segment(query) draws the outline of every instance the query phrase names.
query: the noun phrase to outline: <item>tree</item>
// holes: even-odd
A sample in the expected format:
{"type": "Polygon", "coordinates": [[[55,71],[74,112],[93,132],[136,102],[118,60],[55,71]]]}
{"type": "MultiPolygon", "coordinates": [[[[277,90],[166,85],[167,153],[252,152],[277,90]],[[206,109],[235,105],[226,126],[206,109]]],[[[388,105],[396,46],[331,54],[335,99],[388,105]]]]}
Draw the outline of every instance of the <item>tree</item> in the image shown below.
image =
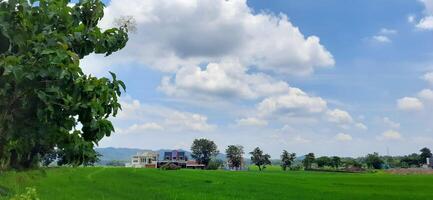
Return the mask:
{"type": "Polygon", "coordinates": [[[205,139],[195,139],[191,147],[192,154],[191,155],[199,164],[203,164],[208,168],[209,163],[213,157],[214,157],[219,153],[217,149],[217,145],[212,141],[205,139]]]}
{"type": "Polygon", "coordinates": [[[229,145],[226,150],[226,155],[229,165],[230,168],[237,168],[241,167],[243,160],[243,155],[244,153],[243,146],[239,145],[229,145]]]}
{"type": "Polygon", "coordinates": [[[368,168],[381,169],[384,162],[379,156],[379,154],[375,152],[376,153],[370,154],[369,153],[366,157],[365,162],[366,163],[368,168]]]}
{"type": "Polygon", "coordinates": [[[331,156],[331,166],[335,168],[336,169],[338,169],[340,167],[341,163],[341,158],[337,156],[333,156],[332,158],[331,156]]]}
{"type": "Polygon", "coordinates": [[[73,6],[69,6],[69,0],[14,0],[0,1],[0,32],[2,44],[0,48],[0,168],[14,168],[18,169],[35,167],[47,155],[54,152],[61,164],[80,165],[93,163],[98,158],[94,148],[103,137],[110,136],[114,129],[109,117],[115,116],[120,108],[118,99],[125,87],[124,83],[116,78],[115,74],[111,72],[111,79],[105,78],[97,78],[90,75],[85,75],[80,67],[80,59],[92,53],[109,55],[123,48],[128,40],[128,25],[102,31],[97,25],[103,16],[104,6],[100,0],[81,0],[73,6]]]}
{"type": "Polygon", "coordinates": [[[422,148],[420,151],[421,153],[419,157],[420,157],[420,163],[422,164],[426,164],[427,162],[427,158],[431,158],[432,157],[432,153],[431,153],[430,149],[429,149],[426,147],[422,148]]]}
{"type": "Polygon", "coordinates": [[[259,169],[260,172],[261,170],[266,168],[266,165],[270,165],[271,163],[270,159],[271,157],[271,156],[267,154],[263,154],[263,151],[258,147],[256,147],[253,151],[249,153],[251,156],[251,162],[256,165],[259,169]]]}
{"type": "Polygon", "coordinates": [[[320,157],[316,159],[315,158],[315,162],[316,162],[318,167],[321,168],[326,166],[330,166],[332,165],[332,161],[331,158],[330,158],[326,156],[321,156],[323,157],[320,157]]]}
{"type": "Polygon", "coordinates": [[[313,164],[315,160],[315,156],[314,153],[308,153],[307,155],[306,153],[304,160],[303,159],[303,164],[305,169],[311,169],[312,165],[313,164]]]}
{"type": "Polygon", "coordinates": [[[406,156],[405,156],[400,160],[401,166],[406,167],[417,166],[417,168],[420,164],[421,159],[422,160],[418,154],[414,153],[406,156]]]}
{"type": "Polygon", "coordinates": [[[289,152],[285,150],[282,152],[281,159],[281,166],[284,171],[285,171],[289,168],[290,168],[296,157],[296,154],[294,153],[287,153],[289,152]]]}

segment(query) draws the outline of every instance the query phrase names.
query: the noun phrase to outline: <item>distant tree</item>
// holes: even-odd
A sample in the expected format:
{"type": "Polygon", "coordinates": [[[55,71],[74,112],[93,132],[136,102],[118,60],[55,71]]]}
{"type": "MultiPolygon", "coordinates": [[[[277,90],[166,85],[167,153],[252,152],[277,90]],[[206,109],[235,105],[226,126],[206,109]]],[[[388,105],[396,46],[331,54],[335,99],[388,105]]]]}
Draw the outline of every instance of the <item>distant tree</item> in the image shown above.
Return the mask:
{"type": "Polygon", "coordinates": [[[208,165],[207,169],[212,170],[216,170],[221,168],[222,166],[223,168],[224,162],[220,159],[211,159],[211,160],[208,165]]]}
{"type": "Polygon", "coordinates": [[[226,155],[229,165],[230,168],[239,168],[241,165],[243,161],[243,155],[244,153],[243,146],[239,145],[229,145],[226,150],[226,155]]]}
{"type": "Polygon", "coordinates": [[[406,156],[405,156],[400,160],[402,168],[403,167],[407,167],[416,166],[416,167],[420,166],[421,163],[419,162],[422,160],[418,154],[414,153],[406,156]]]}
{"type": "Polygon", "coordinates": [[[331,166],[335,168],[336,169],[340,167],[341,165],[341,158],[337,156],[333,156],[332,158],[331,156],[331,166]]]}
{"type": "Polygon", "coordinates": [[[289,168],[290,168],[294,161],[296,157],[296,154],[294,153],[289,153],[289,152],[285,150],[282,152],[281,159],[281,166],[284,171],[285,171],[289,168]]]}
{"type": "Polygon", "coordinates": [[[368,168],[381,169],[383,164],[384,164],[384,161],[382,160],[377,152],[372,153],[374,154],[368,154],[365,159],[366,164],[368,168]]]}
{"type": "Polygon", "coordinates": [[[425,147],[420,150],[421,153],[419,157],[420,157],[420,163],[422,164],[426,164],[427,160],[427,158],[431,158],[432,156],[431,150],[428,148],[425,147]]]}
{"type": "Polygon", "coordinates": [[[302,162],[304,166],[305,169],[311,169],[312,165],[313,164],[315,160],[315,156],[314,153],[308,153],[307,155],[306,153],[304,160],[302,162]]]}
{"type": "Polygon", "coordinates": [[[361,168],[362,167],[362,163],[356,159],[352,158],[344,158],[342,161],[342,163],[346,168],[353,167],[361,168]]]}
{"type": "Polygon", "coordinates": [[[316,159],[315,158],[315,162],[316,162],[318,167],[321,168],[326,166],[330,166],[332,165],[332,161],[331,158],[330,158],[326,156],[321,156],[323,157],[320,157],[316,159]]]}
{"type": "Polygon", "coordinates": [[[192,151],[191,155],[198,163],[203,164],[207,167],[212,158],[216,156],[219,152],[217,149],[217,146],[213,141],[205,139],[195,139],[191,147],[191,151],[192,151]]]}
{"type": "Polygon", "coordinates": [[[271,163],[270,159],[270,155],[266,154],[263,154],[263,151],[258,147],[256,147],[253,151],[249,153],[251,156],[251,162],[256,165],[259,169],[260,172],[261,170],[266,168],[266,165],[270,165],[271,163]]]}

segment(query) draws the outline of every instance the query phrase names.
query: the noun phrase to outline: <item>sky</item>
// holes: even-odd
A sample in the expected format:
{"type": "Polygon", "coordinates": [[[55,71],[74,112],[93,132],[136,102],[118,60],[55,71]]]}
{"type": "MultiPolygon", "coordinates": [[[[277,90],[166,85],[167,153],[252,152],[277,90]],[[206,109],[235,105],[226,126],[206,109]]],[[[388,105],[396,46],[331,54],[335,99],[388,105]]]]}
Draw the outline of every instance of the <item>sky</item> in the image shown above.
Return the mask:
{"type": "Polygon", "coordinates": [[[274,158],[278,158],[283,149],[301,155],[312,152],[318,155],[359,156],[374,152],[382,154],[401,155],[419,151],[424,146],[433,148],[433,0],[302,0],[126,0],[106,1],[105,15],[99,26],[105,29],[117,26],[118,18],[133,17],[136,30],[130,34],[130,40],[124,49],[108,57],[92,54],[81,61],[84,72],[98,77],[109,76],[107,71],[113,71],[126,83],[127,89],[120,99],[123,109],[117,117],[112,119],[117,132],[99,143],[100,147],[129,147],[147,149],[173,148],[188,149],[195,138],[206,138],[214,141],[222,153],[228,145],[235,144],[243,145],[247,153],[258,146],[274,158]]]}

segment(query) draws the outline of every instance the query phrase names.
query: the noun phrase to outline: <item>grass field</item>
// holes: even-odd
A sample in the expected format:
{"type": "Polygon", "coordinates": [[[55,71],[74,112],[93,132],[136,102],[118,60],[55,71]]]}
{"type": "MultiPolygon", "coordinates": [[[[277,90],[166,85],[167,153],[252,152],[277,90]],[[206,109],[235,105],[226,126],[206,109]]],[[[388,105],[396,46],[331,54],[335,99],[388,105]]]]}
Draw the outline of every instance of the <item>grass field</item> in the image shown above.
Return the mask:
{"type": "MultiPolygon", "coordinates": [[[[395,175],[380,173],[354,174],[310,172],[299,171],[295,172],[285,172],[270,170],[264,172],[252,171],[237,172],[225,171],[182,170],[176,171],[164,171],[152,169],[114,168],[96,168],[62,168],[21,172],[6,172],[0,173],[0,189],[10,193],[23,192],[28,186],[35,187],[41,200],[54,199],[58,200],[65,199],[156,199],[160,200],[169,199],[292,199],[296,200],[309,199],[342,199],[347,200],[364,199],[433,199],[433,175],[395,175]]],[[[9,199],[3,195],[0,199],[9,199]]]]}

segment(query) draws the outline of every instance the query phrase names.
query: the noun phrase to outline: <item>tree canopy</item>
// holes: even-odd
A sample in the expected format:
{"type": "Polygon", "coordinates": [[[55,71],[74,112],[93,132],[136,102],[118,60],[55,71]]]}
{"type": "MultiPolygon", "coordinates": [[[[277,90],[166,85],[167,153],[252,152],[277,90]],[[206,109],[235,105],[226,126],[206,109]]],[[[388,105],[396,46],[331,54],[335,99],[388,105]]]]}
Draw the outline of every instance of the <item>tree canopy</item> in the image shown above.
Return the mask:
{"type": "Polygon", "coordinates": [[[307,155],[306,153],[304,160],[303,159],[303,164],[305,169],[311,169],[312,167],[312,165],[315,161],[315,157],[314,153],[308,153],[307,155]]]}
{"type": "Polygon", "coordinates": [[[420,150],[421,153],[419,157],[420,157],[420,163],[425,164],[427,163],[427,158],[431,158],[432,156],[431,150],[429,148],[425,147],[420,150]]]}
{"type": "Polygon", "coordinates": [[[104,4],[99,0],[81,0],[72,6],[69,0],[14,0],[4,1],[0,0],[0,84],[0,168],[28,168],[36,166],[45,157],[55,157],[59,164],[83,165],[95,162],[98,154],[93,149],[103,137],[109,136],[115,130],[109,118],[116,115],[120,107],[118,99],[125,87],[124,83],[116,78],[115,74],[111,72],[111,79],[105,78],[99,78],[84,74],[80,66],[80,59],[92,53],[109,55],[123,48],[128,40],[128,29],[127,25],[102,31],[97,25],[104,15],[104,4]]]}
{"type": "Polygon", "coordinates": [[[229,145],[226,150],[226,156],[228,160],[229,166],[231,168],[237,168],[241,167],[243,160],[243,155],[244,153],[243,146],[239,145],[229,145]]]}
{"type": "Polygon", "coordinates": [[[285,171],[289,168],[290,168],[294,161],[296,157],[296,154],[294,153],[289,153],[289,152],[285,150],[282,152],[281,159],[281,166],[284,171],[285,171]]]}
{"type": "Polygon", "coordinates": [[[256,147],[251,153],[250,151],[251,158],[251,162],[256,165],[259,169],[259,171],[261,171],[266,168],[266,165],[270,165],[271,163],[270,159],[271,157],[271,156],[267,154],[263,154],[263,151],[258,147],[256,147]]]}
{"type": "Polygon", "coordinates": [[[213,141],[205,139],[201,138],[203,139],[195,139],[191,147],[192,154],[191,155],[198,163],[203,164],[207,167],[208,167],[209,163],[213,157],[214,157],[220,152],[217,150],[217,146],[213,141]]]}

